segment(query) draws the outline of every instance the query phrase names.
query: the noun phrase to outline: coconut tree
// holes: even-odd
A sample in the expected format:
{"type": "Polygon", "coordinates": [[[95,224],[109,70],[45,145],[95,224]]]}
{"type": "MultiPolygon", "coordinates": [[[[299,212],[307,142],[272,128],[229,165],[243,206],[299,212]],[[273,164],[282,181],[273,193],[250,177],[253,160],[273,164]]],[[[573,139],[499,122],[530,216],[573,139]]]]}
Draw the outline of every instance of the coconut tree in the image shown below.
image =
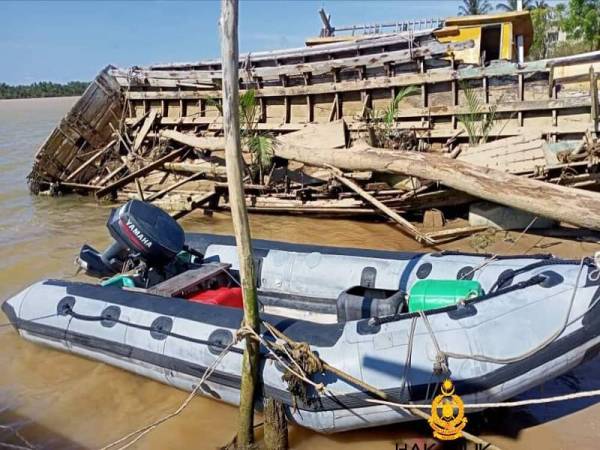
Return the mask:
{"type": "MultiPolygon", "coordinates": [[[[518,0],[506,0],[495,5],[497,10],[506,11],[518,11],[518,0]]],[[[533,0],[522,0],[522,9],[530,9],[533,5],[533,0]]]]}
{"type": "Polygon", "coordinates": [[[485,14],[491,10],[491,5],[489,0],[463,0],[462,4],[459,8],[459,15],[478,15],[485,14]]]}
{"type": "Polygon", "coordinates": [[[549,4],[544,0],[535,0],[535,1],[531,7],[531,9],[545,9],[549,8],[549,4]]]}

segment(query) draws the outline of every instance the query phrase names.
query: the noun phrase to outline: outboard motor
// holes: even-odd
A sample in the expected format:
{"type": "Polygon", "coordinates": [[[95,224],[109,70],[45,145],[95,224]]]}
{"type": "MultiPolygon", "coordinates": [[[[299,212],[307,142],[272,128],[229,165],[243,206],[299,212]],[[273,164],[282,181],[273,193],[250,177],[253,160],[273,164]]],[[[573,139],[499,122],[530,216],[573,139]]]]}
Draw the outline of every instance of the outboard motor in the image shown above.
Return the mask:
{"type": "Polygon", "coordinates": [[[172,266],[177,256],[184,248],[185,235],[183,230],[177,222],[168,214],[156,206],[137,200],[131,200],[122,206],[111,211],[107,224],[110,233],[114,241],[102,254],[87,244],[82,247],[77,263],[91,276],[106,277],[128,270],[137,269],[138,275],[144,280],[143,284],[147,286],[149,277],[153,277],[157,281],[173,274],[172,266]]]}

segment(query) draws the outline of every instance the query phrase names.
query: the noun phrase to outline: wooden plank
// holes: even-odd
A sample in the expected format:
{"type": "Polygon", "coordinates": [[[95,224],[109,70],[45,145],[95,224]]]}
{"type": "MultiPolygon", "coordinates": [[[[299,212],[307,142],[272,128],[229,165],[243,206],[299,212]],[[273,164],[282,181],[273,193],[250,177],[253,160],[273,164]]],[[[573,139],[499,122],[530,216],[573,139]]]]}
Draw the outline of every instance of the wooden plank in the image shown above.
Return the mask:
{"type": "Polygon", "coordinates": [[[141,201],[145,201],[145,197],[144,190],[141,184],[141,182],[139,178],[136,178],[135,181],[136,188],[139,198],[141,201]]]}
{"type": "MultiPolygon", "coordinates": [[[[284,65],[247,68],[240,68],[240,78],[245,79],[248,75],[252,78],[259,77],[263,79],[275,79],[288,76],[297,76],[305,72],[309,72],[315,75],[327,74],[335,70],[382,66],[388,64],[398,64],[407,63],[417,58],[428,58],[445,55],[451,52],[472,48],[475,43],[471,40],[455,43],[446,43],[430,42],[420,47],[372,54],[310,62],[306,62],[284,65]]],[[[137,77],[128,78],[121,69],[113,70],[114,75],[121,84],[161,87],[176,87],[184,83],[189,83],[198,87],[210,87],[214,80],[220,80],[222,75],[220,70],[209,71],[203,70],[170,72],[140,69],[136,71],[137,77]]]]}
{"type": "Polygon", "coordinates": [[[461,238],[486,230],[490,227],[484,226],[469,226],[467,227],[454,228],[426,233],[426,235],[437,243],[447,242],[453,240],[461,238]]]}
{"type": "Polygon", "coordinates": [[[142,144],[142,143],[153,124],[158,114],[158,111],[154,109],[149,112],[148,116],[145,120],[139,132],[137,133],[132,150],[133,152],[137,153],[142,144]]]}
{"type": "Polygon", "coordinates": [[[82,164],[65,179],[66,182],[74,178],[86,168],[92,164],[95,160],[103,154],[115,144],[116,140],[111,140],[105,147],[101,149],[93,155],[86,161],[82,164]]]}
{"type": "Polygon", "coordinates": [[[99,188],[109,181],[120,172],[127,167],[127,163],[123,163],[112,171],[104,178],[100,180],[97,184],[99,188]]]}
{"type": "Polygon", "coordinates": [[[129,183],[137,178],[146,174],[162,166],[166,162],[168,162],[180,156],[187,151],[187,148],[183,147],[173,151],[153,162],[124,177],[109,185],[101,189],[96,193],[96,197],[100,198],[117,189],[129,183]]]}
{"type": "MultiPolygon", "coordinates": [[[[362,80],[348,80],[337,83],[315,83],[308,85],[298,85],[286,87],[274,86],[264,87],[256,92],[257,97],[275,97],[308,95],[329,94],[333,92],[353,92],[368,89],[399,87],[414,85],[441,83],[449,82],[455,79],[461,81],[482,79],[484,77],[491,77],[514,76],[520,73],[526,74],[547,73],[549,69],[541,65],[531,63],[521,69],[511,63],[503,63],[496,66],[484,67],[470,67],[466,69],[451,70],[447,69],[433,69],[423,73],[406,73],[390,77],[385,76],[362,80]]],[[[216,90],[196,91],[138,91],[132,90],[126,93],[126,97],[133,100],[170,98],[174,99],[185,98],[193,99],[206,98],[215,98],[220,97],[220,91],[216,90]]]]}
{"type": "Polygon", "coordinates": [[[202,173],[195,173],[163,189],[162,190],[151,195],[145,201],[151,202],[157,199],[162,197],[166,194],[174,190],[191,181],[202,178],[206,174],[202,173]]]}
{"type": "Polygon", "coordinates": [[[149,294],[167,297],[180,297],[192,293],[197,286],[204,282],[213,278],[229,269],[231,265],[227,263],[216,263],[212,264],[203,264],[200,268],[188,270],[156,285],[148,290],[149,294]]]}
{"type": "Polygon", "coordinates": [[[90,190],[96,190],[101,188],[98,186],[88,184],[69,182],[59,182],[59,185],[62,186],[79,189],[90,190]]]}
{"type": "Polygon", "coordinates": [[[313,148],[341,148],[346,146],[346,125],[344,120],[338,120],[327,123],[304,125],[297,131],[280,136],[277,140],[283,143],[292,143],[301,144],[306,147],[313,148]]]}
{"type": "Polygon", "coordinates": [[[402,217],[352,181],[343,176],[343,173],[338,169],[330,165],[327,165],[334,177],[343,184],[354,191],[361,197],[396,222],[404,232],[415,239],[417,242],[429,244],[434,244],[433,240],[429,238],[418,230],[408,221],[402,217]]]}
{"type": "Polygon", "coordinates": [[[167,130],[160,130],[159,136],[162,138],[170,139],[189,146],[204,150],[223,150],[224,148],[225,142],[223,137],[199,137],[173,130],[167,130]]]}
{"type": "MultiPolygon", "coordinates": [[[[408,38],[416,39],[422,37],[429,37],[431,33],[427,30],[422,32],[414,32],[396,33],[391,35],[377,36],[368,36],[358,37],[356,40],[322,45],[311,47],[301,47],[267,51],[255,52],[240,55],[240,63],[244,63],[248,59],[255,65],[270,65],[276,60],[284,61],[288,59],[299,59],[305,57],[318,58],[322,58],[326,59],[334,56],[339,53],[354,53],[357,51],[378,49],[387,46],[402,44],[406,45],[408,38]]],[[[201,67],[219,67],[222,62],[218,59],[212,59],[189,63],[165,64],[151,65],[150,69],[179,71],[189,69],[195,69],[201,67]]]]}

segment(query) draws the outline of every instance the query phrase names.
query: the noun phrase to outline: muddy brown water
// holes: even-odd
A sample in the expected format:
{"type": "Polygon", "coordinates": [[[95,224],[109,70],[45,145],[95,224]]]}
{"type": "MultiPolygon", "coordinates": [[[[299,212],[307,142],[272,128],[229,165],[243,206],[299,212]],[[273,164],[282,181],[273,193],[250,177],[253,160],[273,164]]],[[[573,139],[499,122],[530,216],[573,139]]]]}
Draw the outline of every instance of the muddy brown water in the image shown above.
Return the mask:
{"type": "MultiPolygon", "coordinates": [[[[97,448],[176,409],[186,397],[187,393],[97,362],[51,350],[22,340],[11,327],[0,326],[0,443],[23,444],[14,434],[15,429],[38,449],[97,448]]],[[[74,277],[73,261],[81,245],[86,242],[102,248],[109,241],[104,226],[109,208],[97,206],[91,199],[72,197],[53,199],[29,196],[25,180],[35,150],[76,99],[71,98],[0,101],[0,301],[36,280],[51,277],[74,277]]],[[[597,449],[600,436],[600,406],[595,398],[582,401],[498,411],[473,417],[467,427],[504,449],[597,449]]],[[[251,216],[252,232],[255,237],[321,244],[418,251],[417,246],[388,224],[294,217],[251,216]]],[[[235,432],[236,408],[199,396],[177,417],[161,425],[137,444],[137,448],[160,449],[213,449],[228,442],[235,432]]],[[[422,424],[391,426],[324,436],[296,427],[291,427],[290,438],[293,449],[371,449],[422,448],[426,442],[431,443],[429,427],[422,424]]],[[[491,252],[530,252],[549,251],[562,256],[578,257],[598,250],[597,244],[526,235],[513,246],[518,233],[497,233],[485,249],[491,252]]],[[[567,393],[600,388],[600,363],[594,359],[566,375],[524,394],[523,398],[567,393]]],[[[217,213],[214,217],[192,216],[183,223],[187,231],[231,232],[229,216],[217,213]]],[[[445,247],[471,251],[482,243],[466,238],[445,247]]]]}

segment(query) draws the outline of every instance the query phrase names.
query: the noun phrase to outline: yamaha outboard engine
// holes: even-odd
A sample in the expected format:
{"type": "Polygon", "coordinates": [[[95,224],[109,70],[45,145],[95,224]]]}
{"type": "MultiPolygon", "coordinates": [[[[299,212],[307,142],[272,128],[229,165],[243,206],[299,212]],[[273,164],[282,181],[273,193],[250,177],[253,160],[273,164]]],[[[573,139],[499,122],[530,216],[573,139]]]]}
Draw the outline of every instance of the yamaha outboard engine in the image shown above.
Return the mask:
{"type": "Polygon", "coordinates": [[[149,278],[154,278],[156,282],[173,274],[173,265],[177,256],[184,248],[185,235],[183,230],[177,222],[168,214],[156,206],[137,200],[132,200],[119,208],[112,210],[107,225],[114,242],[102,253],[87,245],[82,246],[77,262],[89,275],[101,277],[111,276],[124,271],[136,270],[139,277],[145,281],[140,283],[147,286],[149,278]]]}

